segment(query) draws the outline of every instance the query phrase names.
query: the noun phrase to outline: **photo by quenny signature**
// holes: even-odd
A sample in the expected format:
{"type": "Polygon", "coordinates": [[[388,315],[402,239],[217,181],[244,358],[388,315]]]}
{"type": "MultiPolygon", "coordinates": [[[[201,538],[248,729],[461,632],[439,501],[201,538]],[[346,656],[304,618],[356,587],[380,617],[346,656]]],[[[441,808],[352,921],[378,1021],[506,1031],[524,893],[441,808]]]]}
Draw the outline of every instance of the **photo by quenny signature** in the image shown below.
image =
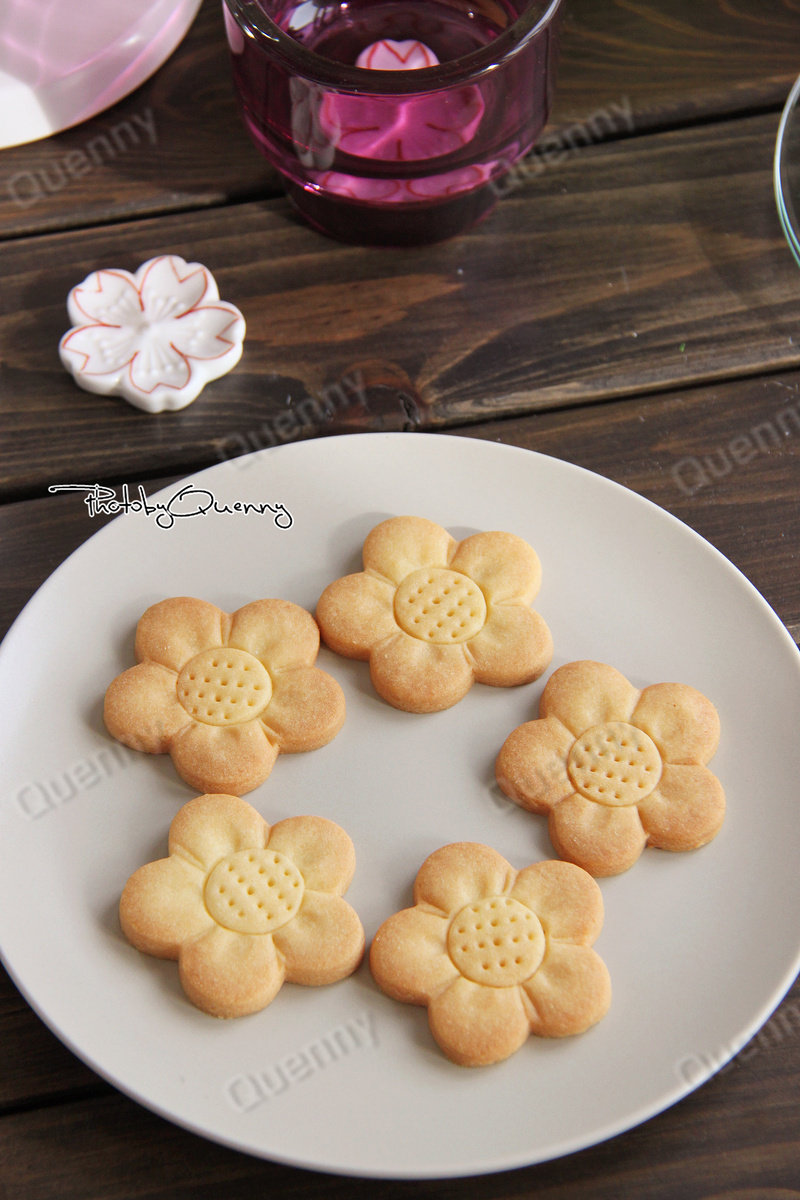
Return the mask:
{"type": "Polygon", "coordinates": [[[172,528],[178,519],[203,515],[207,513],[243,515],[253,514],[260,515],[271,514],[275,527],[285,530],[291,528],[294,522],[291,514],[282,503],[255,503],[247,501],[219,502],[211,491],[186,484],[166,500],[157,502],[149,500],[142,485],[138,485],[133,498],[127,484],[122,485],[120,497],[115,488],[95,483],[91,484],[57,484],[48,486],[48,493],[69,492],[81,492],[90,517],[101,515],[116,515],[132,512],[154,517],[156,525],[162,529],[172,528]]]}

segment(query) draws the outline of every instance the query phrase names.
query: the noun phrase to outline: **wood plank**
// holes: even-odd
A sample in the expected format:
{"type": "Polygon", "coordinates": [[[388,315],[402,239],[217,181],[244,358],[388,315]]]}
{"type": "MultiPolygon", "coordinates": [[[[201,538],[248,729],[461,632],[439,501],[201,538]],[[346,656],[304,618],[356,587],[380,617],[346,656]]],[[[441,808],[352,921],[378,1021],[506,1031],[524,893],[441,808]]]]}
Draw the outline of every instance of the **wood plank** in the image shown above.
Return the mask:
{"type": "MultiPolygon", "coordinates": [[[[13,504],[0,505],[0,545],[4,569],[0,581],[0,638],[4,637],[13,621],[33,594],[68,556],[112,518],[104,513],[89,519],[85,505],[73,494],[64,494],[13,504]]],[[[149,492],[172,482],[168,476],[155,485],[147,484],[149,492]]],[[[0,981],[0,996],[4,989],[0,981]]]]}
{"type": "Polygon", "coordinates": [[[0,492],[5,499],[40,493],[50,484],[183,471],[264,445],[319,432],[397,428],[440,429],[527,411],[588,403],[800,366],[798,271],[782,237],[770,190],[774,118],[761,117],[575,149],[518,179],[491,217],[466,236],[430,248],[384,252],[336,244],[299,225],[282,200],[92,229],[76,243],[69,233],[0,243],[0,338],[6,350],[0,369],[0,411],[7,441],[0,492]],[[63,302],[69,288],[98,266],[135,267],[152,254],[169,251],[204,262],[216,273],[222,296],[241,306],[249,326],[243,359],[233,372],[209,387],[194,404],[178,413],[145,415],[121,401],[83,393],[62,369],[55,348],[68,323],[63,302]],[[58,441],[42,438],[42,429],[58,427],[58,441]]]}
{"type": "MultiPolygon", "coordinates": [[[[21,999],[4,971],[0,968],[0,1043],[5,1048],[3,1072],[0,1076],[0,1115],[21,1106],[25,1107],[66,1097],[74,1099],[80,1094],[98,1094],[106,1089],[94,1072],[66,1048],[21,999]]],[[[0,1195],[2,1195],[3,1174],[0,1166],[0,1195]]]]}
{"type": "Polygon", "coordinates": [[[682,0],[568,0],[556,117],[565,123],[567,112],[587,116],[593,103],[601,110],[621,101],[632,106],[637,131],[781,105],[798,71],[797,39],[800,35],[800,5],[797,0],[765,0],[757,5],[724,2],[702,3],[682,0]]]}
{"type": "MultiPolygon", "coordinates": [[[[206,0],[190,32],[168,63],[130,96],[92,121],[50,139],[0,152],[0,236],[96,224],[159,212],[209,207],[240,198],[278,194],[278,176],[252,148],[238,116],[218,0],[206,0]],[[204,154],[196,154],[197,136],[202,137],[204,154]]],[[[553,151],[559,138],[599,141],[649,129],[782,105],[800,62],[799,0],[761,0],[757,7],[681,0],[631,4],[628,0],[568,0],[556,103],[544,145],[553,151]]]]}
{"type": "MultiPolygon", "coordinates": [[[[612,1200],[631,1195],[652,1200],[674,1200],[676,1195],[696,1196],[757,1195],[796,1185],[797,1077],[800,1066],[800,984],[796,986],[772,1019],[731,1065],[677,1105],[626,1134],[572,1156],[521,1170],[474,1178],[468,1184],[434,1180],[424,1184],[424,1196],[444,1200],[467,1187],[476,1200],[505,1200],[534,1194],[542,1200],[612,1200]]],[[[215,1200],[223,1191],[227,1200],[251,1200],[253,1195],[277,1189],[286,1197],[341,1197],[342,1179],[264,1162],[214,1144],[165,1122],[117,1093],[106,1091],[96,1097],[0,1117],[0,1181],[9,1197],[24,1196],[26,1200],[125,1200],[168,1197],[172,1200],[215,1200]]],[[[386,1181],[379,1186],[382,1199],[397,1200],[419,1193],[420,1184],[386,1181]]],[[[375,1182],[348,1178],[345,1193],[354,1200],[375,1196],[375,1182]]]]}
{"type": "MultiPolygon", "coordinates": [[[[750,578],[796,637],[800,627],[800,572],[797,568],[800,535],[800,371],[756,380],[745,380],[574,409],[570,408],[455,429],[459,434],[502,441],[562,458],[618,481],[672,513],[709,540],[750,578]]],[[[0,541],[5,569],[0,584],[0,635],[53,569],[109,518],[89,516],[79,495],[62,494],[0,507],[0,541]]],[[[142,481],[148,495],[173,481],[174,476],[142,481]]],[[[127,481],[133,493],[142,477],[134,473],[127,481]]]]}

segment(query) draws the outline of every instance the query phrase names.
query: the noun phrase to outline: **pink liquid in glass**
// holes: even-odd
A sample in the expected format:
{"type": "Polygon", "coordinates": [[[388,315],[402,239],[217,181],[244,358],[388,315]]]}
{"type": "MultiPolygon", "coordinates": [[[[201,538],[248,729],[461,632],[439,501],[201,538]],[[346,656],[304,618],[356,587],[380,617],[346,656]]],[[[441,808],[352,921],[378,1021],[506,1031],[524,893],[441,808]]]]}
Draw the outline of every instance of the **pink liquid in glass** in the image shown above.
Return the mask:
{"type": "Polygon", "coordinates": [[[264,0],[238,7],[262,12],[288,36],[284,49],[249,32],[242,13],[228,0],[227,25],[236,81],[245,121],[254,142],[283,175],[288,193],[307,218],[327,232],[360,241],[413,242],[440,239],[463,228],[494,205],[498,193],[492,186],[533,144],[549,114],[556,43],[554,26],[518,45],[503,35],[531,7],[541,16],[549,7],[515,0],[360,0],[295,4],[264,0]],[[292,46],[302,46],[319,58],[292,61],[292,46]],[[494,63],[491,49],[479,59],[474,55],[499,39],[502,47],[494,63]],[[355,66],[365,68],[357,85],[348,70],[355,66]]]}

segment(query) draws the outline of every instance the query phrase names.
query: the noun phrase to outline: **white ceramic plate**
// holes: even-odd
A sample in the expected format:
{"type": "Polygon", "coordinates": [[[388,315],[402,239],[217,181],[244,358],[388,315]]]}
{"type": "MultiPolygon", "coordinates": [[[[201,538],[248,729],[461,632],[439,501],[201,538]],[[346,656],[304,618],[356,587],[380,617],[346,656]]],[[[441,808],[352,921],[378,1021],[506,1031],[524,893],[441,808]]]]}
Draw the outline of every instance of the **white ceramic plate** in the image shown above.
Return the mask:
{"type": "MultiPolygon", "coordinates": [[[[274,513],[209,512],[156,523],[157,513],[129,512],[99,531],[56,571],[20,615],[0,653],[0,712],[8,750],[1,805],[0,944],[6,965],[35,1010],[71,1049],[124,1092],[184,1127],[256,1155],[323,1170],[379,1177],[442,1177],[514,1168],[574,1151],[628,1129],[678,1100],[727,1062],[759,1028],[786,992],[800,965],[797,781],[800,776],[800,655],[778,618],[740,573],[689,528],[621,486],[552,458],[476,440],[435,435],[381,434],[333,438],[280,447],[214,467],[189,481],[219,505],[284,505],[292,528],[278,528],[274,513]],[[359,567],[362,538],[379,519],[404,512],[430,516],[459,537],[478,529],[506,529],[529,539],[541,556],[545,577],[536,605],[555,634],[555,665],[583,656],[613,663],[638,686],[671,679],[693,684],[718,704],[725,734],[712,766],[727,788],[729,813],[718,839],[693,855],[647,851],[629,873],[602,882],[607,918],[597,946],[612,975],[615,996],[609,1016],[583,1037],[554,1041],[532,1038],[503,1065],[469,1071],[450,1064],[431,1041],[424,1009],[397,1004],[377,991],[366,968],[332,988],[285,986],[271,1006],[254,1017],[219,1023],[191,1007],[180,990],[175,964],[140,956],[125,943],[116,924],[119,891],[134,868],[165,853],[168,823],[191,794],[168,760],[115,749],[102,729],[101,700],[109,680],[132,663],[132,630],[145,606],[165,596],[194,593],[230,611],[254,598],[279,595],[312,610],[326,582],[359,567]]],[[[544,680],[517,690],[477,686],[452,710],[420,718],[391,709],[372,693],[365,666],[322,652],[319,661],[346,689],[349,718],[337,739],[322,751],[279,759],[267,783],[247,797],[269,821],[310,811],[339,821],[355,841],[359,864],[348,896],[371,936],[384,918],[409,902],[414,874],[428,853],[449,841],[476,840],[494,846],[517,867],[552,856],[544,821],[507,802],[493,784],[493,760],[508,731],[534,714],[544,680]]],[[[150,500],[186,513],[198,504],[176,486],[150,500]]]]}
{"type": "MultiPolygon", "coordinates": [[[[0,7],[0,149],[31,142],[65,130],[111,107],[138,87],[164,63],[188,31],[199,8],[201,0],[85,0],[77,7],[72,0],[14,0],[0,7]]],[[[30,172],[21,172],[10,180],[13,196],[25,206],[33,202],[41,185],[30,172]]],[[[100,138],[87,148],[88,162],[95,160],[100,138]]],[[[53,165],[58,180],[59,163],[53,165]]]]}

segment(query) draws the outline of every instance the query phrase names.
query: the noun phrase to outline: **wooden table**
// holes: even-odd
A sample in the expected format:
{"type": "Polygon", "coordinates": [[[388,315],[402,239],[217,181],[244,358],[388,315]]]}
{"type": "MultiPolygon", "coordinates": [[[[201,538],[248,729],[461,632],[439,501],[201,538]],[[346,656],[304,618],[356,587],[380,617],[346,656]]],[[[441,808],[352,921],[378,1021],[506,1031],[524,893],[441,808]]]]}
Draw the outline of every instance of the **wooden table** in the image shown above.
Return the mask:
{"type": "MultiPolygon", "coordinates": [[[[153,78],[114,109],[63,135],[0,153],[0,331],[2,632],[56,566],[99,527],[71,495],[48,495],[49,484],[87,481],[155,488],[169,480],[263,445],[352,431],[446,431],[535,449],[591,469],[648,497],[705,536],[752,580],[794,636],[800,640],[800,274],[782,237],[772,193],[772,155],[781,107],[800,68],[800,0],[569,0],[557,105],[538,154],[489,219],[464,237],[422,251],[363,249],[330,242],[297,223],[274,176],[251,149],[235,112],[218,4],[208,0],[181,47],[153,78]],[[225,296],[247,311],[248,337],[241,365],[181,413],[150,416],[78,390],[57,360],[67,290],[98,266],[138,264],[166,250],[210,265],[225,296]],[[356,369],[364,375],[362,399],[329,415],[309,401],[356,369]]],[[[278,1188],[283,1196],[372,1196],[377,1186],[261,1162],[195,1137],[139,1107],[103,1082],[55,1039],[3,974],[0,984],[0,1196],[15,1200],[132,1197],[251,1197],[278,1188]]],[[[739,1198],[800,1198],[800,987],[796,983],[774,1016],[733,1064],[670,1110],[612,1141],[555,1162],[466,1182],[380,1184],[381,1196],[739,1198]]]]}

